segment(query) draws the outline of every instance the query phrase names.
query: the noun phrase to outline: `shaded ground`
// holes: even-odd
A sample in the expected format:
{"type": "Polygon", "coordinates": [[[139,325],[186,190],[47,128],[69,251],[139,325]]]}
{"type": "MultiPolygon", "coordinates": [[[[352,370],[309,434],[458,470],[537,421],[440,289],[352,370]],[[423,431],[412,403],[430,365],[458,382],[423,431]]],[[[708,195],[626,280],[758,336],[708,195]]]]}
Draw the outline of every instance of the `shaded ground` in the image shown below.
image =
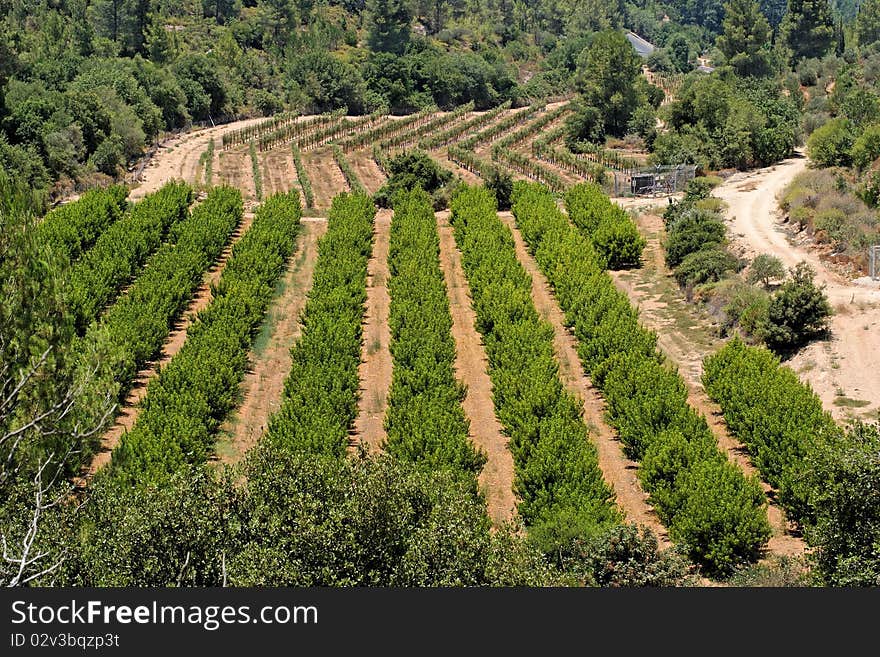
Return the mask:
{"type": "Polygon", "coordinates": [[[513,458],[507,446],[509,440],[495,415],[491,380],[487,372],[488,361],[480,335],[475,327],[476,316],[471,304],[469,288],[461,263],[461,255],[455,243],[452,228],[448,221],[449,211],[437,213],[437,221],[440,240],[440,261],[448,292],[453,323],[452,332],[456,347],[455,369],[457,378],[467,387],[467,394],[462,404],[470,423],[470,439],[489,458],[479,476],[479,486],[486,498],[488,514],[497,525],[515,516],[516,502],[513,490],[514,474],[513,458]]]}
{"type": "Polygon", "coordinates": [[[372,257],[368,260],[367,297],[363,328],[361,363],[359,367],[360,392],[358,406],[358,412],[350,442],[352,449],[362,444],[371,451],[379,451],[386,438],[384,419],[392,377],[392,360],[390,352],[390,339],[389,314],[390,298],[387,285],[390,276],[388,266],[389,243],[392,214],[391,210],[383,209],[376,214],[372,257]]]}

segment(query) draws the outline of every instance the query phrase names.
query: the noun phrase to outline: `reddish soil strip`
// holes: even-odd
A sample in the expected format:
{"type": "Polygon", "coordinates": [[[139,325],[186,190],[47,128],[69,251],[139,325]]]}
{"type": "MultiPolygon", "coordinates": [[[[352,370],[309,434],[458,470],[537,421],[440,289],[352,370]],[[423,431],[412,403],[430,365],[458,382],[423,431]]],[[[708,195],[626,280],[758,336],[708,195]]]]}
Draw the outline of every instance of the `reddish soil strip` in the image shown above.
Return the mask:
{"type": "Polygon", "coordinates": [[[233,245],[247,232],[253,220],[253,214],[247,212],[218,260],[207,272],[189,304],[166,339],[158,358],[148,363],[138,373],[124,403],[120,408],[114,424],[102,437],[101,446],[89,465],[75,482],[76,487],[85,488],[96,472],[110,462],[113,450],[119,443],[123,435],[132,429],[140,413],[140,404],[147,392],[147,386],[158,374],[160,370],[183,348],[189,328],[195,320],[199,312],[207,307],[213,299],[211,288],[219,279],[231,254],[233,245]]]}
{"type": "Polygon", "coordinates": [[[511,213],[503,212],[498,215],[511,230],[514,238],[518,259],[532,279],[532,297],[539,314],[554,327],[554,348],[560,367],[560,374],[566,388],[584,402],[584,419],[590,428],[590,434],[597,448],[599,465],[605,479],[615,492],[617,502],[630,521],[649,527],[657,537],[662,548],[671,545],[666,530],[647,501],[648,496],[642,489],[637,476],[637,464],[625,457],[620,444],[613,430],[604,420],[604,403],[598,392],[584,374],[577,352],[577,341],[565,326],[564,315],[558,305],[546,279],[528,250],[511,213]]]}
{"type": "Polygon", "coordinates": [[[296,178],[292,154],[289,148],[268,151],[259,155],[262,161],[263,183],[263,193],[265,198],[277,193],[285,193],[291,189],[296,178]]]}
{"type": "Polygon", "coordinates": [[[326,149],[322,149],[302,154],[303,165],[309,177],[313,190],[315,207],[325,209],[330,207],[334,196],[342,192],[349,191],[349,187],[342,172],[330,151],[326,149]]]}
{"type": "Polygon", "coordinates": [[[359,367],[360,392],[357,417],[355,421],[354,432],[350,439],[350,446],[354,451],[361,443],[371,451],[379,451],[386,438],[384,419],[392,377],[392,361],[390,351],[390,329],[388,320],[389,316],[390,298],[387,286],[390,275],[387,263],[392,215],[391,210],[383,209],[377,213],[375,220],[373,252],[368,264],[366,309],[363,330],[361,363],[359,367]]]}
{"type": "MultiPolygon", "coordinates": [[[[719,348],[722,343],[699,325],[701,320],[693,315],[693,308],[681,295],[665,263],[660,241],[663,233],[663,223],[660,217],[650,214],[641,214],[636,220],[641,232],[647,239],[642,268],[625,272],[610,272],[615,284],[639,309],[640,323],[658,334],[658,346],[667,359],[678,368],[688,388],[688,400],[691,406],[704,415],[721,448],[732,462],[737,463],[748,476],[760,477],[743,445],[731,435],[723,417],[720,407],[709,398],[702,386],[702,359],[719,348]]],[[[775,491],[765,482],[761,482],[762,487],[769,496],[768,516],[773,532],[767,548],[771,554],[791,556],[804,554],[807,546],[802,539],[794,535],[782,509],[774,503],[775,491]]]]}
{"type": "Polygon", "coordinates": [[[297,246],[286,273],[279,285],[278,292],[249,356],[250,367],[240,388],[243,400],[236,413],[228,418],[221,428],[216,452],[220,462],[235,463],[257,442],[267,426],[270,417],[280,406],[285,382],[291,367],[291,348],[301,336],[300,316],[312,285],[317,253],[317,242],[326,231],[326,221],[308,221],[301,224],[297,246]]]}
{"type": "Polygon", "coordinates": [[[455,244],[452,228],[448,221],[449,211],[436,213],[440,240],[440,261],[448,292],[453,323],[452,331],[456,346],[455,368],[457,377],[468,389],[462,405],[470,422],[470,437],[474,444],[489,457],[479,477],[480,488],[486,497],[488,512],[494,523],[499,525],[512,518],[516,511],[516,501],[513,490],[514,468],[512,456],[507,447],[509,440],[494,413],[493,386],[487,371],[488,361],[480,335],[475,327],[476,315],[471,305],[469,288],[461,262],[461,256],[455,244]]]}
{"type": "Polygon", "coordinates": [[[351,153],[347,156],[352,167],[358,179],[365,188],[369,194],[374,194],[386,181],[386,176],[373,159],[370,151],[359,150],[351,153]]]}

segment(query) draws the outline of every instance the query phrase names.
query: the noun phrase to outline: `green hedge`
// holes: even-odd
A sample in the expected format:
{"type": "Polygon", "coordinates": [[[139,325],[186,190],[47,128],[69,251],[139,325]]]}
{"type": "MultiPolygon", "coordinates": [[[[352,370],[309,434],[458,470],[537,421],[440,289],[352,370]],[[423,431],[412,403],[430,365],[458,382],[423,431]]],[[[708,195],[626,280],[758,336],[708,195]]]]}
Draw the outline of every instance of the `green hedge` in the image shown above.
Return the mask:
{"type": "Polygon", "coordinates": [[[292,367],[285,384],[282,406],[272,418],[262,442],[288,451],[342,457],[348,444],[348,432],[356,417],[359,384],[358,373],[361,352],[362,324],[366,294],[367,263],[372,250],[371,242],[375,207],[369,196],[344,193],[335,197],[329,212],[327,233],[320,240],[312,290],[302,316],[303,328],[301,337],[292,350],[292,367]]]}
{"type": "Polygon", "coordinates": [[[66,280],[65,291],[70,311],[74,317],[78,333],[82,335],[87,327],[118,294],[151,254],[158,249],[172,225],[186,218],[193,195],[191,188],[183,183],[171,182],[133,206],[129,214],[108,227],[71,270],[66,280]]]}
{"type": "Polygon", "coordinates": [[[639,265],[646,241],[640,234],[633,220],[625,210],[610,200],[599,185],[592,183],[583,183],[570,188],[565,197],[567,211],[571,220],[592,243],[596,251],[602,255],[610,269],[617,269],[639,265]]]}
{"type": "MultiPolygon", "coordinates": [[[[523,236],[555,291],[567,323],[579,341],[578,351],[584,366],[606,399],[609,420],[618,432],[628,456],[642,462],[640,477],[672,539],[685,545],[691,557],[703,565],[709,574],[725,575],[739,563],[757,559],[770,535],[763,492],[757,480],[747,477],[720,452],[705,420],[687,404],[687,389],[679,373],[665,365],[656,348],[657,336],[639,325],[637,313],[604,270],[605,260],[587,239],[568,223],[548,189],[538,185],[517,183],[513,211],[523,236]]],[[[582,221],[601,221],[600,217],[585,214],[582,221]]]]}
{"type": "Polygon", "coordinates": [[[115,185],[102,190],[92,190],[84,193],[77,201],[65,204],[49,212],[39,224],[37,229],[39,238],[56,253],[63,254],[69,263],[73,263],[96,242],[103,232],[122,217],[127,205],[128,188],[120,185],[115,185]]]}
{"type": "Polygon", "coordinates": [[[519,511],[532,536],[548,554],[566,547],[572,538],[587,536],[601,528],[621,521],[621,514],[598,466],[596,451],[581,416],[581,404],[563,388],[553,350],[553,328],[538,316],[531,298],[531,280],[518,261],[512,236],[497,216],[494,197],[484,188],[466,188],[452,200],[452,218],[456,241],[462,253],[463,266],[469,282],[477,319],[477,328],[483,336],[489,361],[489,373],[493,383],[496,414],[508,435],[516,469],[515,489],[520,498],[519,511]]]}
{"type": "Polygon", "coordinates": [[[455,379],[454,366],[456,352],[446,287],[439,261],[439,241],[431,197],[420,189],[398,195],[390,234],[389,270],[391,353],[393,360],[393,376],[385,425],[388,437],[387,451],[396,457],[433,470],[443,468],[478,475],[487,458],[475,449],[468,436],[469,424],[461,404],[467,390],[455,379]]]}
{"type": "Polygon", "coordinates": [[[188,330],[187,339],[180,351],[149,385],[139,418],[131,432],[125,435],[114,452],[110,475],[140,484],[167,476],[188,464],[201,464],[207,459],[214,444],[217,430],[228,412],[236,405],[240,383],[245,374],[248,352],[273,295],[275,287],[294,249],[301,211],[297,192],[273,196],[258,208],[251,228],[233,248],[232,254],[214,291],[214,299],[188,330]]]}

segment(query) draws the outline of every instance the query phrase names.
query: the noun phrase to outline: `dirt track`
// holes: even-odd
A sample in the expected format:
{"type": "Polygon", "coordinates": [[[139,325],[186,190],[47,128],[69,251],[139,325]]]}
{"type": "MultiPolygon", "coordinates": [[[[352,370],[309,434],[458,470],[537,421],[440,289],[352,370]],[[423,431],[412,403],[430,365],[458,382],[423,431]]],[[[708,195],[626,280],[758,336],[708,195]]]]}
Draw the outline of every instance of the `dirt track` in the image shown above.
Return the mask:
{"type": "Polygon", "coordinates": [[[353,450],[360,442],[371,451],[379,451],[386,438],[384,419],[392,378],[392,360],[390,352],[390,327],[388,322],[390,299],[387,284],[390,277],[388,266],[389,245],[392,214],[391,210],[383,209],[378,212],[375,218],[373,252],[368,264],[366,308],[363,329],[361,362],[359,369],[360,393],[358,407],[351,444],[353,450]]]}
{"type": "Polygon", "coordinates": [[[476,329],[476,315],[471,305],[469,288],[449,220],[449,211],[437,212],[437,219],[440,242],[440,261],[449,296],[450,310],[453,322],[452,332],[456,347],[455,371],[457,377],[467,386],[467,393],[462,405],[470,422],[470,437],[475,446],[487,455],[487,461],[479,477],[479,486],[486,498],[488,514],[497,525],[515,516],[516,502],[513,490],[514,470],[512,455],[507,447],[509,440],[494,413],[493,386],[487,371],[488,361],[480,335],[476,329]]]}
{"type": "Polygon", "coordinates": [[[131,200],[137,200],[149,193],[156,191],[167,182],[174,179],[181,179],[192,184],[196,180],[200,157],[207,147],[211,139],[215,139],[215,157],[214,176],[217,177],[217,163],[222,146],[222,134],[259,122],[264,118],[248,119],[219,126],[185,133],[170,140],[161,146],[144,169],[138,186],[133,188],[130,195],[131,200]]]}
{"type": "Polygon", "coordinates": [[[876,420],[880,403],[880,324],[880,287],[846,280],[828,268],[817,255],[802,247],[791,244],[780,221],[777,197],[794,177],[806,168],[807,160],[802,157],[786,160],[778,165],[751,172],[736,174],[715,190],[715,195],[725,200],[729,206],[727,213],[733,242],[740,252],[750,257],[760,253],[770,253],[779,257],[788,268],[805,259],[817,272],[816,283],[824,284],[830,301],[836,312],[831,322],[831,340],[815,342],[804,349],[788,363],[812,386],[828,409],[841,421],[854,415],[876,420]]]}
{"type": "Polygon", "coordinates": [[[266,318],[249,356],[250,367],[241,386],[242,402],[221,428],[222,439],[218,442],[217,454],[220,460],[229,463],[237,461],[257,442],[268,424],[269,416],[278,409],[291,364],[290,350],[301,334],[300,315],[312,285],[319,238],[326,232],[326,221],[302,222],[295,253],[278,288],[280,293],[273,300],[266,318]]]}
{"type": "Polygon", "coordinates": [[[583,418],[590,428],[590,436],[597,449],[599,465],[606,481],[614,490],[617,503],[624,512],[628,520],[649,527],[657,537],[661,547],[670,547],[668,533],[647,501],[648,496],[642,489],[637,476],[637,464],[625,457],[620,442],[612,428],[604,421],[605,405],[598,392],[584,374],[577,352],[577,340],[565,327],[565,319],[546,279],[528,250],[511,213],[502,211],[499,216],[512,231],[518,259],[532,279],[532,296],[535,306],[542,318],[554,327],[554,349],[560,368],[560,375],[566,388],[584,403],[583,418]]]}

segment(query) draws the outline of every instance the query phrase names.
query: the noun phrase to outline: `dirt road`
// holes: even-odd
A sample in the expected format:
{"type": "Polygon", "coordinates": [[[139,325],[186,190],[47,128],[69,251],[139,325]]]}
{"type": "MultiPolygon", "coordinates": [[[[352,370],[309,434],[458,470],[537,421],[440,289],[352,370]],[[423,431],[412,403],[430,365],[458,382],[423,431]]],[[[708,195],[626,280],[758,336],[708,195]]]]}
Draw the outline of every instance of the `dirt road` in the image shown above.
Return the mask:
{"type": "Polygon", "coordinates": [[[508,448],[509,440],[494,412],[493,387],[487,371],[488,361],[482,339],[476,328],[476,315],[471,303],[469,286],[461,262],[461,254],[456,246],[452,227],[449,221],[449,210],[436,213],[440,245],[440,261],[447,287],[453,324],[452,332],[456,347],[455,369],[457,378],[465,384],[467,392],[462,404],[470,423],[470,437],[475,446],[486,454],[487,461],[479,476],[479,485],[486,498],[488,513],[498,526],[516,515],[516,501],[514,493],[514,467],[512,455],[508,448]]]}
{"type": "Polygon", "coordinates": [[[143,171],[138,186],[131,191],[130,198],[136,200],[156,191],[169,180],[182,179],[192,184],[196,179],[196,171],[199,166],[199,158],[207,148],[211,139],[215,139],[215,162],[222,147],[222,134],[265,120],[261,118],[253,118],[182,134],[161,145],[143,171]]]}
{"type": "Polygon", "coordinates": [[[880,285],[847,280],[825,266],[818,256],[805,248],[791,243],[780,220],[777,197],[795,176],[806,168],[807,158],[795,157],[772,167],[736,174],[715,190],[715,195],[728,203],[727,215],[733,246],[740,254],[750,257],[760,253],[774,254],[789,268],[805,259],[815,270],[817,283],[824,284],[835,314],[831,322],[831,340],[812,343],[788,363],[818,394],[826,407],[841,421],[855,416],[876,420],[880,403],[880,378],[876,374],[880,369],[880,285]]]}
{"type": "Polygon", "coordinates": [[[360,392],[358,411],[350,446],[354,451],[362,443],[372,452],[380,451],[386,439],[384,420],[392,379],[392,360],[390,350],[391,333],[388,319],[390,300],[387,284],[390,277],[388,262],[390,230],[393,213],[389,210],[380,210],[375,217],[375,232],[372,256],[368,262],[367,297],[363,329],[361,364],[359,368],[360,392]]]}

